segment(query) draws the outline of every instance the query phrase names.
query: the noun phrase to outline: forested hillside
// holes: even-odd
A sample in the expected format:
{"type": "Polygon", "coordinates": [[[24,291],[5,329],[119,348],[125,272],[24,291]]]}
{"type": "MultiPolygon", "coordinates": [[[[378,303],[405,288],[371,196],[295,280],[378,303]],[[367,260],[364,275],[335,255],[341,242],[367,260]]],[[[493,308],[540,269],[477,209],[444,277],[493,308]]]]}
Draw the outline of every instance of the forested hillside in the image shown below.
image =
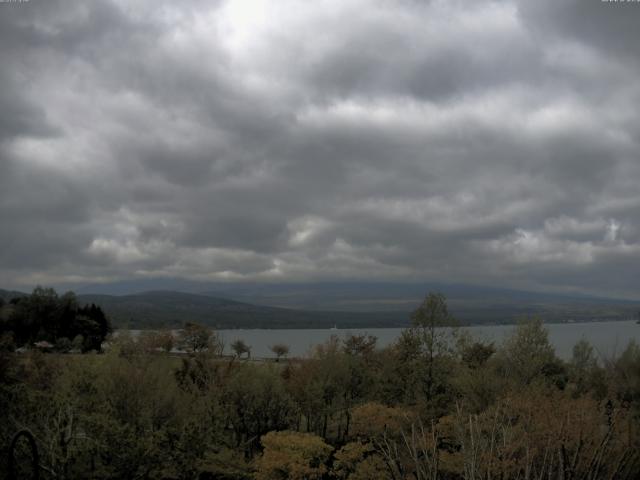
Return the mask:
{"type": "Polygon", "coordinates": [[[407,312],[357,312],[311,311],[262,306],[210,296],[168,291],[155,291],[137,294],[117,296],[84,294],[77,297],[81,303],[94,303],[104,308],[116,327],[139,328],[180,327],[186,322],[198,322],[217,328],[328,328],[337,324],[345,328],[407,326],[407,312]]]}
{"type": "MultiPolygon", "coordinates": [[[[331,284],[314,284],[303,287],[287,285],[229,285],[214,292],[190,293],[166,290],[147,291],[123,295],[92,294],[88,293],[76,295],[77,301],[83,305],[95,304],[103,309],[116,328],[178,328],[186,322],[197,322],[221,329],[242,328],[329,328],[337,324],[341,328],[405,327],[410,313],[421,300],[416,286],[385,284],[373,285],[371,293],[366,291],[367,285],[331,284]]],[[[637,317],[640,307],[640,302],[593,297],[545,294],[490,288],[448,286],[454,296],[448,302],[453,313],[461,324],[484,324],[515,323],[523,318],[534,316],[548,322],[626,320],[637,317]]],[[[25,296],[25,293],[0,290],[0,297],[7,302],[12,298],[25,296]]]]}

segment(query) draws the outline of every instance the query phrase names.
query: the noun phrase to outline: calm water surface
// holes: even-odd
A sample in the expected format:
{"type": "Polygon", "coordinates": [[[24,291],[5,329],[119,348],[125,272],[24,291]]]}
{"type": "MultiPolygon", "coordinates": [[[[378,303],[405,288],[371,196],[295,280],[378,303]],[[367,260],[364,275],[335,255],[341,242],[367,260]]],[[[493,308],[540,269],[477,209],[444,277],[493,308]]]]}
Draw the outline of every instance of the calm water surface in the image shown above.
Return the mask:
{"type": "MultiPolygon", "coordinates": [[[[367,329],[292,329],[274,330],[260,329],[240,330],[219,330],[225,342],[227,353],[231,353],[229,346],[235,339],[242,339],[252,347],[252,356],[269,358],[274,356],[269,347],[277,343],[287,344],[290,348],[290,356],[294,357],[307,355],[313,346],[325,342],[332,335],[337,335],[342,338],[351,334],[359,335],[364,334],[375,335],[378,339],[378,346],[387,346],[398,338],[402,329],[398,328],[371,328],[367,329]]],[[[551,342],[555,347],[557,354],[563,358],[570,358],[573,346],[581,339],[585,339],[592,344],[600,356],[607,357],[618,354],[623,350],[632,338],[640,343],[640,326],[633,321],[621,321],[619,322],[599,322],[556,324],[546,324],[551,342]]],[[[498,346],[516,327],[512,325],[500,325],[498,326],[482,326],[462,327],[476,338],[495,342],[498,346]]]]}

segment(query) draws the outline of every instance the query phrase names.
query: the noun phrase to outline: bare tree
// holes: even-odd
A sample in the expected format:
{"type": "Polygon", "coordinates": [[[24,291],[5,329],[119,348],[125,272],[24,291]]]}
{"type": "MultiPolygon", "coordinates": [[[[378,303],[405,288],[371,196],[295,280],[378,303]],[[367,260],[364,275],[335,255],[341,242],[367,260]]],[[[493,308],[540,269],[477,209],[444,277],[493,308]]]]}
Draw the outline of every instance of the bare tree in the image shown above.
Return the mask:
{"type": "Polygon", "coordinates": [[[250,358],[251,354],[251,347],[245,343],[243,339],[238,339],[231,343],[231,347],[234,352],[239,359],[242,355],[247,354],[247,358],[250,358]]]}
{"type": "Polygon", "coordinates": [[[276,362],[280,362],[279,361],[281,357],[286,357],[289,353],[290,349],[288,345],[282,343],[278,343],[273,345],[269,347],[272,352],[276,355],[276,362]]]}

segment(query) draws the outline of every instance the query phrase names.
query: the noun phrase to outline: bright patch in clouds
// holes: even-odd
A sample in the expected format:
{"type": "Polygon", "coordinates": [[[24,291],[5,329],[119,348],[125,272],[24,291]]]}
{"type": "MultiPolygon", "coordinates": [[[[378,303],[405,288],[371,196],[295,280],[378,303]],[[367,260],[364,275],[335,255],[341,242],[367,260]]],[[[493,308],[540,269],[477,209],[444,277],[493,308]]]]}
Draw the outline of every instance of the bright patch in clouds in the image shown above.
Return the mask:
{"type": "Polygon", "coordinates": [[[639,133],[638,30],[629,28],[628,16],[639,14],[636,6],[572,2],[377,2],[362,0],[308,2],[255,0],[209,2],[121,1],[69,2],[33,0],[16,8],[4,8],[0,20],[0,106],[4,114],[0,126],[0,287],[27,288],[33,284],[91,283],[142,277],[270,281],[405,279],[575,291],[638,297],[633,287],[640,265],[639,133]]]}

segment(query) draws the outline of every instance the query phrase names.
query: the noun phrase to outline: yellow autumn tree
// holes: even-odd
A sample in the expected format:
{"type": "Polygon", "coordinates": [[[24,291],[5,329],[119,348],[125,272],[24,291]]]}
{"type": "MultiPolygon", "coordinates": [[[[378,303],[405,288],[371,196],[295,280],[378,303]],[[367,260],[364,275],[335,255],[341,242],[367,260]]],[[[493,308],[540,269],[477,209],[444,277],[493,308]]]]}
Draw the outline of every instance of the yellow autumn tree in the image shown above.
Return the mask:
{"type": "Polygon", "coordinates": [[[256,480],[320,480],[328,471],[326,464],[329,458],[333,448],[325,443],[320,437],[311,434],[288,431],[272,431],[261,437],[261,442],[264,448],[263,454],[256,462],[256,480]]]}
{"type": "Polygon", "coordinates": [[[348,443],[335,453],[335,457],[333,465],[333,476],[338,479],[343,480],[388,480],[392,479],[392,472],[389,471],[381,455],[377,453],[376,449],[372,443],[364,443],[358,441],[348,443]]]}
{"type": "Polygon", "coordinates": [[[369,402],[356,406],[351,410],[352,420],[351,438],[371,439],[385,435],[389,435],[395,437],[400,436],[401,430],[406,429],[414,419],[414,415],[408,410],[398,407],[389,407],[376,402],[369,402]]]}

